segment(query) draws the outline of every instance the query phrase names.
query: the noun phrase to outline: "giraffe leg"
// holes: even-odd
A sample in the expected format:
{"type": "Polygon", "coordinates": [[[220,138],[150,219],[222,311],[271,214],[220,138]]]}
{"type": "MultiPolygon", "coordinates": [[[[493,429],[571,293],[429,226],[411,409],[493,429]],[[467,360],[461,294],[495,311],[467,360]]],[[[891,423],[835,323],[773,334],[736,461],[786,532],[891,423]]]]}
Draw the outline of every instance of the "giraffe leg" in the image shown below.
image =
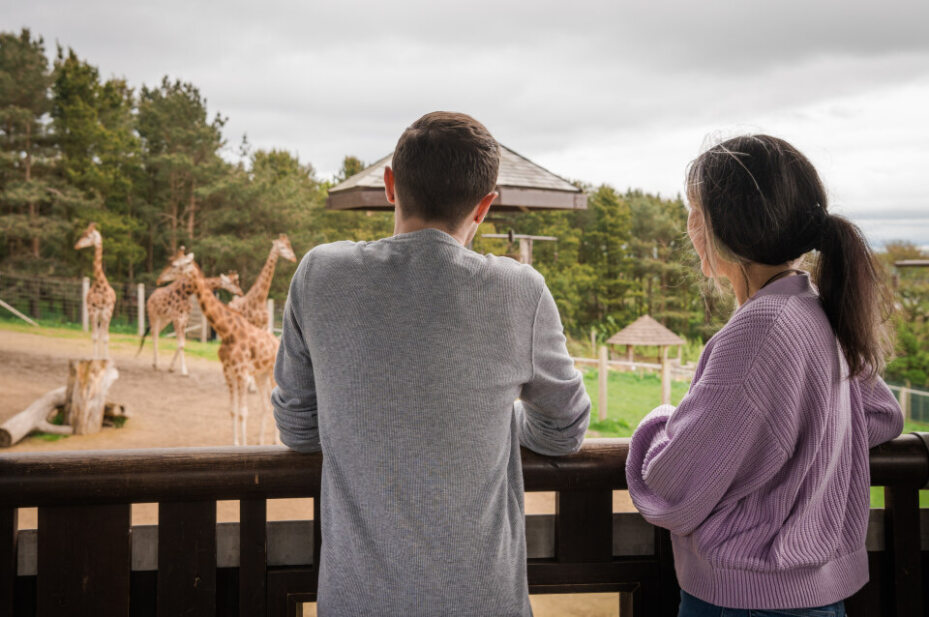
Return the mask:
{"type": "Polygon", "coordinates": [[[239,417],[241,420],[241,443],[243,446],[247,445],[247,418],[248,414],[247,403],[247,382],[245,374],[239,373],[237,376],[237,381],[239,404],[239,417]]]}
{"type": "Polygon", "coordinates": [[[175,319],[174,326],[176,338],[176,350],[169,365],[168,371],[173,373],[175,364],[179,356],[182,352],[183,340],[183,329],[175,319]]]}
{"type": "Polygon", "coordinates": [[[152,366],[156,371],[158,367],[158,344],[159,334],[162,327],[160,320],[156,319],[154,320],[150,320],[150,325],[152,334],[153,350],[153,361],[152,366]]]}
{"type": "Polygon", "coordinates": [[[180,370],[182,376],[189,376],[188,370],[186,364],[185,354],[186,338],[186,328],[184,328],[179,335],[178,346],[178,351],[180,354],[180,370]]]}
{"type": "Polygon", "coordinates": [[[231,412],[233,428],[233,446],[239,446],[238,416],[238,406],[239,404],[236,384],[229,384],[231,403],[231,412]]]}
{"type": "Polygon", "coordinates": [[[102,346],[102,355],[103,359],[108,359],[109,328],[109,318],[110,317],[106,316],[103,321],[101,325],[102,335],[101,348],[102,346]]]}
{"type": "Polygon", "coordinates": [[[261,417],[259,439],[259,444],[264,446],[265,440],[265,429],[267,417],[267,406],[269,394],[268,389],[268,380],[266,375],[261,375],[254,378],[258,392],[259,404],[259,413],[261,417]]]}
{"type": "Polygon", "coordinates": [[[97,359],[99,356],[99,330],[98,317],[96,313],[91,314],[91,330],[93,350],[93,359],[97,359]]]}

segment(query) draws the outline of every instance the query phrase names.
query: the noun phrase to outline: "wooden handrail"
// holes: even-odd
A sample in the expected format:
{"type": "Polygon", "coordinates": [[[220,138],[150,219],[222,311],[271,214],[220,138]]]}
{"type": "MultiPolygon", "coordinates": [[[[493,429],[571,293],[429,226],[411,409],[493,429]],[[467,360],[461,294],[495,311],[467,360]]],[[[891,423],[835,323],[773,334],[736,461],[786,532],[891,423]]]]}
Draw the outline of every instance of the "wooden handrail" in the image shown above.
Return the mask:
{"type": "MultiPolygon", "coordinates": [[[[216,499],[276,498],[299,497],[318,494],[322,461],[321,454],[299,454],[280,446],[239,448],[230,447],[16,453],[0,454],[0,506],[13,507],[216,499]]],[[[588,439],[578,453],[562,457],[548,457],[522,450],[522,462],[526,491],[620,490],[626,488],[624,468],[629,439],[588,439]]],[[[929,486],[929,452],[919,436],[908,434],[873,449],[870,456],[871,484],[877,486],[929,486]]]]}

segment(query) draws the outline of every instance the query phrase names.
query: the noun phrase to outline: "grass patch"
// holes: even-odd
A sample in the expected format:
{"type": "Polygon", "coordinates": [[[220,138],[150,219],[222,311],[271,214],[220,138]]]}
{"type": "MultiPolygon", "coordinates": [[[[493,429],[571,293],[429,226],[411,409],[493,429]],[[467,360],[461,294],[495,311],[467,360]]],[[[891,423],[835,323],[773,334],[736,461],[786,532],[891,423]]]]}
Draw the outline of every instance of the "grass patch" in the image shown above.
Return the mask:
{"type": "MultiPolygon", "coordinates": [[[[585,385],[593,404],[590,428],[592,436],[607,437],[629,437],[647,413],[660,404],[661,394],[661,381],[659,375],[652,373],[639,374],[628,372],[608,371],[608,415],[606,420],[602,421],[597,420],[599,392],[598,377],[598,370],[589,368],[583,371],[585,385]]],[[[689,382],[672,381],[671,403],[677,405],[689,389],[689,382]]]]}
{"type": "MultiPolygon", "coordinates": [[[[65,324],[49,323],[40,319],[38,327],[32,326],[18,319],[14,321],[3,317],[0,321],[0,331],[19,332],[59,339],[77,340],[86,339],[88,347],[88,355],[92,349],[90,333],[82,331],[80,324],[65,324]]],[[[217,354],[219,341],[211,341],[204,343],[188,338],[185,343],[185,354],[210,360],[218,361],[217,354]]],[[[139,348],[139,338],[134,329],[131,333],[121,333],[111,328],[109,345],[111,350],[134,351],[139,348]]],[[[159,340],[159,354],[161,361],[171,361],[168,352],[174,352],[177,347],[175,338],[165,338],[166,329],[159,340]]],[[[150,332],[146,338],[142,354],[151,354],[152,337],[150,332]]]]}

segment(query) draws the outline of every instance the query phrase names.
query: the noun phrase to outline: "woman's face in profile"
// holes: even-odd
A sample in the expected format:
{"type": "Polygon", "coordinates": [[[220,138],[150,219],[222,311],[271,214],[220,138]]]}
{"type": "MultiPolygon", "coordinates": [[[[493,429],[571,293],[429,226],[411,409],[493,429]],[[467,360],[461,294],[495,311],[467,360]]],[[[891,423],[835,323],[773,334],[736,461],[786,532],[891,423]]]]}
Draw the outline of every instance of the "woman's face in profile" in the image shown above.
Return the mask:
{"type": "Polygon", "coordinates": [[[704,225],[704,218],[702,212],[696,205],[692,204],[689,210],[687,225],[687,229],[688,235],[701,262],[701,270],[705,276],[711,277],[712,273],[707,258],[706,235],[704,225]]]}

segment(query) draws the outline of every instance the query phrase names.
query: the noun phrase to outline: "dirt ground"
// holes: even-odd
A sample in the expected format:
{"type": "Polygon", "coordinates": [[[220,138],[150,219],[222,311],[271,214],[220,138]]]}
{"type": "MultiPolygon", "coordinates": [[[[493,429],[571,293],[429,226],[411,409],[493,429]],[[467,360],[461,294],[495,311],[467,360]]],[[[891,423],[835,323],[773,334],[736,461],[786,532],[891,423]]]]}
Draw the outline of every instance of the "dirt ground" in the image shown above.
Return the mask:
{"type": "MultiPolygon", "coordinates": [[[[109,398],[126,404],[131,416],[122,429],[105,428],[98,434],[67,437],[56,441],[46,441],[37,437],[28,437],[19,443],[0,452],[122,449],[160,447],[222,446],[232,444],[232,426],[228,406],[229,399],[219,362],[187,355],[188,378],[165,370],[173,352],[162,349],[158,371],[152,370],[150,341],[139,356],[135,358],[136,344],[129,340],[111,342],[110,351],[119,371],[119,377],[111,389],[109,398]]],[[[90,357],[91,337],[61,338],[0,329],[0,423],[22,410],[41,395],[66,383],[69,359],[90,357]]],[[[582,600],[576,596],[533,596],[533,604],[538,615],[570,615],[585,616],[618,614],[616,594],[591,594],[582,600]]],[[[312,499],[269,500],[268,520],[312,519],[312,499]]],[[[554,493],[527,493],[526,513],[546,514],[555,512],[554,493]]],[[[249,409],[248,444],[258,444],[260,422],[258,394],[250,394],[248,403],[249,409]]],[[[133,524],[157,524],[157,504],[134,504],[133,524]]],[[[217,520],[238,521],[238,502],[217,502],[217,520]]],[[[632,507],[627,492],[614,493],[614,511],[630,511],[632,507]]],[[[36,528],[35,508],[20,511],[20,528],[36,528]]],[[[268,436],[274,421],[268,417],[268,436]]]]}

